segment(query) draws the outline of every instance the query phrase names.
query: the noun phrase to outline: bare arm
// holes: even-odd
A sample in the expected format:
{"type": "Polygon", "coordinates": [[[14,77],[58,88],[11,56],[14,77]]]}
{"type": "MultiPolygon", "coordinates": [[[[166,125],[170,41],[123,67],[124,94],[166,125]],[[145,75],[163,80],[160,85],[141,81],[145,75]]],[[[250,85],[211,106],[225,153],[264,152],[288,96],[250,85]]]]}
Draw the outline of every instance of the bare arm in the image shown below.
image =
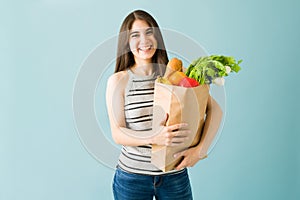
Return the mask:
{"type": "Polygon", "coordinates": [[[130,146],[138,146],[142,145],[153,144],[173,146],[178,145],[185,140],[188,134],[188,130],[174,131],[183,127],[187,125],[183,124],[178,124],[166,127],[162,121],[159,132],[149,131],[136,131],[126,128],[125,116],[124,107],[124,96],[125,88],[127,84],[128,80],[128,76],[127,72],[119,72],[111,76],[108,81],[106,95],[106,101],[112,136],[115,142],[119,144],[130,146]]]}
{"type": "Polygon", "coordinates": [[[222,110],[216,101],[210,96],[209,95],[208,101],[206,115],[205,123],[204,126],[203,131],[200,142],[197,146],[197,147],[200,151],[200,159],[201,157],[202,156],[207,155],[208,150],[212,143],[218,131],[222,118],[222,110]]]}

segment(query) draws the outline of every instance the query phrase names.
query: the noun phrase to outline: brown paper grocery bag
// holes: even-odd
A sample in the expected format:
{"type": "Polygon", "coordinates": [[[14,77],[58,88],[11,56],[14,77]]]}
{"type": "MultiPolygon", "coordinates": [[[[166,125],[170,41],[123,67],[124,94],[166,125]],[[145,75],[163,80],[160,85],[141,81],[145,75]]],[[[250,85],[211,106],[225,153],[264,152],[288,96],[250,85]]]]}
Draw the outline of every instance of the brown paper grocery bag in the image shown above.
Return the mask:
{"type": "Polygon", "coordinates": [[[166,123],[167,126],[184,122],[188,124],[187,129],[191,130],[191,134],[186,142],[181,145],[175,147],[152,145],[152,150],[151,163],[160,169],[165,172],[168,171],[173,170],[176,165],[183,159],[181,158],[176,159],[172,156],[176,153],[186,149],[192,146],[197,145],[200,139],[202,130],[204,124],[206,107],[209,94],[209,85],[202,85],[195,87],[191,88],[187,88],[179,86],[169,85],[160,83],[156,81],[155,84],[154,96],[153,119],[153,130],[158,131],[160,123],[164,120],[167,112],[169,117],[166,123]]]}

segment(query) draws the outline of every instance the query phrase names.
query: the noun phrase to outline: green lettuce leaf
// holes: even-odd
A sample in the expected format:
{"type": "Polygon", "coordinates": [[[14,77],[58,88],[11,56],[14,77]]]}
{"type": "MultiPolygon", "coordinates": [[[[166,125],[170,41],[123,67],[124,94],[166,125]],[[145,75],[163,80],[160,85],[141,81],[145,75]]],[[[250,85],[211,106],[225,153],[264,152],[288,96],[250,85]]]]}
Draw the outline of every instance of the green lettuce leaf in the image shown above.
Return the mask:
{"type": "Polygon", "coordinates": [[[215,78],[220,77],[228,76],[228,74],[226,71],[226,66],[230,67],[231,71],[232,72],[236,72],[236,73],[241,70],[240,64],[243,60],[236,61],[233,56],[215,55],[212,55],[208,56],[200,57],[192,61],[185,73],[188,77],[196,79],[200,84],[210,84],[215,78]]]}

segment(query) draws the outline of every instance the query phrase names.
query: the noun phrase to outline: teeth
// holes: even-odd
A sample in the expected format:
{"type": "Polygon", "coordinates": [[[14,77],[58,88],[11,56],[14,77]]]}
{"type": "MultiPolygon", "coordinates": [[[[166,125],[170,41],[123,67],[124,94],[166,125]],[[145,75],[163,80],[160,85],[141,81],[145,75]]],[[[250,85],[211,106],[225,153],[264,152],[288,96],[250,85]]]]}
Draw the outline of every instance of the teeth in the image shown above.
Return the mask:
{"type": "Polygon", "coordinates": [[[151,46],[140,47],[139,49],[143,50],[147,50],[151,49],[152,46],[150,45],[151,46]]]}

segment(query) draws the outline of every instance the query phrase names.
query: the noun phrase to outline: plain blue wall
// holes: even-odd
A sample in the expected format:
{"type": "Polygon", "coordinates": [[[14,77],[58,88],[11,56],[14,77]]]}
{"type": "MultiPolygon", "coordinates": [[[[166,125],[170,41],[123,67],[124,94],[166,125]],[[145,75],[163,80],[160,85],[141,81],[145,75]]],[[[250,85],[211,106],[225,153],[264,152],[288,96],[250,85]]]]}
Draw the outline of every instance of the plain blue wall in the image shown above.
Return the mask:
{"type": "Polygon", "coordinates": [[[53,200],[112,199],[111,182],[113,171],[103,166],[88,154],[81,144],[75,129],[72,110],[72,100],[73,84],[80,66],[89,53],[100,43],[118,33],[121,22],[130,11],[140,8],[147,10],[155,17],[161,27],[176,30],[189,36],[205,47],[209,53],[233,55],[244,60],[242,64],[242,71],[226,82],[227,105],[225,122],[221,137],[209,158],[197,164],[190,172],[195,199],[218,200],[251,200],[255,199],[292,200],[300,199],[299,167],[300,169],[299,140],[299,90],[297,82],[300,71],[298,62],[300,41],[300,2],[295,0],[279,1],[264,0],[240,1],[235,0],[185,1],[116,0],[104,1],[63,0],[19,1],[1,1],[0,12],[1,29],[0,34],[1,71],[0,76],[1,99],[0,112],[1,127],[0,154],[0,200],[53,200]]]}

